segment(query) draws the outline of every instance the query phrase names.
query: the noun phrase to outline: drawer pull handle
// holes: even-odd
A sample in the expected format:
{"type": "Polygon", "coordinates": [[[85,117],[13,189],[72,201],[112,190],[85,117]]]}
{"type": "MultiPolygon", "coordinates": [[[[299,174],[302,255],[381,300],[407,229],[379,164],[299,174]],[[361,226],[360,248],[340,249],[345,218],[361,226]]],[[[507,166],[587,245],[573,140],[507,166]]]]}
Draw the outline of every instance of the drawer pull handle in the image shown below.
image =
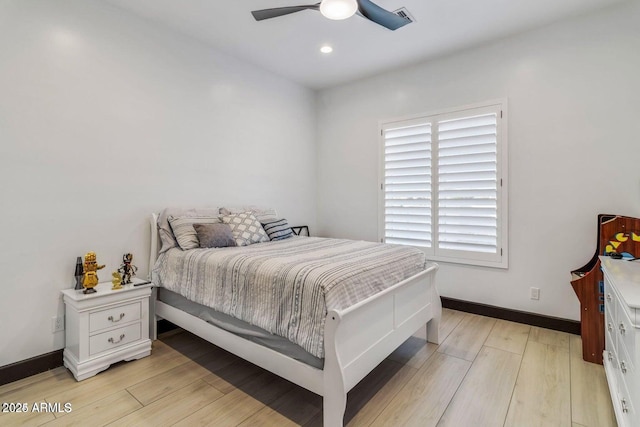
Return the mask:
{"type": "Polygon", "coordinates": [[[626,330],[623,323],[620,323],[619,328],[621,335],[625,335],[626,331],[626,330]]]}
{"type": "Polygon", "coordinates": [[[611,294],[607,294],[607,298],[606,296],[608,302],[611,302],[612,300],[611,294]]]}
{"type": "Polygon", "coordinates": [[[120,313],[120,315],[118,319],[114,319],[114,317],[109,315],[108,320],[114,323],[118,322],[124,318],[125,317],[125,313],[120,313]]]}
{"type": "Polygon", "coordinates": [[[611,351],[608,351],[608,359],[610,362],[614,359],[613,358],[611,351]]]}
{"type": "Polygon", "coordinates": [[[613,329],[612,323],[610,322],[608,322],[607,328],[610,333],[613,329]]]}
{"type": "Polygon", "coordinates": [[[627,371],[626,365],[624,361],[621,361],[620,363],[621,371],[624,373],[628,372],[627,371]]]}
{"type": "Polygon", "coordinates": [[[120,342],[124,339],[125,335],[126,334],[121,334],[119,340],[117,341],[116,342],[113,338],[109,338],[108,341],[109,343],[116,344],[120,342]]]}
{"type": "Polygon", "coordinates": [[[624,398],[622,399],[621,400],[621,404],[623,413],[628,413],[628,409],[626,400],[624,398]]]}

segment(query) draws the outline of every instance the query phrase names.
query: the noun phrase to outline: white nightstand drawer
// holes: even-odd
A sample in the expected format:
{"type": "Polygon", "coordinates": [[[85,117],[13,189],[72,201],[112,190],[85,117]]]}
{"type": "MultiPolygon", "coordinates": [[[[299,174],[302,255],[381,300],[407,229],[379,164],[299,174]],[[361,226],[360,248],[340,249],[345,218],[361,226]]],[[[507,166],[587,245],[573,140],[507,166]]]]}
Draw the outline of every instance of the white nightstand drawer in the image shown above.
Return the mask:
{"type": "Polygon", "coordinates": [[[89,352],[90,356],[134,342],[140,340],[141,336],[141,328],[142,326],[139,322],[134,324],[92,336],[89,340],[89,352]]]}
{"type": "Polygon", "coordinates": [[[95,312],[91,312],[89,316],[89,329],[90,333],[127,323],[140,319],[141,315],[141,302],[135,302],[133,303],[95,312]]]}

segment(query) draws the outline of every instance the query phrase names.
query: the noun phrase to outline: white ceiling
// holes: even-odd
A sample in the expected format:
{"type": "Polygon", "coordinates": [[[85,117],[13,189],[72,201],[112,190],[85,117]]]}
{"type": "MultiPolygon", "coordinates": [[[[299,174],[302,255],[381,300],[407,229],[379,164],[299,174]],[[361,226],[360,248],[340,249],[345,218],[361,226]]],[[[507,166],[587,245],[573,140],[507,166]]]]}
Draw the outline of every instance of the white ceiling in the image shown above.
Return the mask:
{"type": "Polygon", "coordinates": [[[343,21],[330,21],[316,11],[308,10],[277,18],[258,22],[250,15],[250,10],[314,3],[320,0],[182,0],[106,0],[122,8],[200,40],[224,52],[248,61],[314,89],[324,88],[401,66],[415,63],[548,24],[558,20],[616,3],[622,0],[373,0],[388,11],[405,6],[417,21],[395,31],[390,31],[359,16],[355,16],[343,21]],[[322,44],[331,44],[335,51],[329,55],[318,52],[322,44]]]}

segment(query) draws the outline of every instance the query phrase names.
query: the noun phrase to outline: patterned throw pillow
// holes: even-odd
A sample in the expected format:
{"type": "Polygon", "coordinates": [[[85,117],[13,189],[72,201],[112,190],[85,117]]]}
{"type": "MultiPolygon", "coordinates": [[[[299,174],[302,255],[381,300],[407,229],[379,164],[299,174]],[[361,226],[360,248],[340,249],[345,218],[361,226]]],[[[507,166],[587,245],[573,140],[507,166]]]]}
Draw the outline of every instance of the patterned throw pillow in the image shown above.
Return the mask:
{"type": "Polygon", "coordinates": [[[264,229],[271,241],[287,239],[293,236],[293,232],[291,228],[290,228],[286,219],[273,219],[275,220],[261,221],[261,223],[264,229]]]}
{"type": "Polygon", "coordinates": [[[234,237],[236,241],[237,246],[246,246],[255,243],[268,242],[269,238],[260,223],[250,211],[236,214],[226,215],[222,217],[222,221],[230,226],[234,237]]]}
{"type": "Polygon", "coordinates": [[[194,224],[193,226],[197,234],[199,242],[201,248],[211,248],[234,247],[236,246],[236,242],[231,231],[231,229],[228,224],[218,223],[212,224],[194,224]]]}
{"type": "Polygon", "coordinates": [[[176,217],[170,216],[168,220],[171,226],[174,235],[180,247],[184,250],[199,248],[200,244],[197,234],[192,224],[206,224],[221,223],[220,217],[176,217]]]}

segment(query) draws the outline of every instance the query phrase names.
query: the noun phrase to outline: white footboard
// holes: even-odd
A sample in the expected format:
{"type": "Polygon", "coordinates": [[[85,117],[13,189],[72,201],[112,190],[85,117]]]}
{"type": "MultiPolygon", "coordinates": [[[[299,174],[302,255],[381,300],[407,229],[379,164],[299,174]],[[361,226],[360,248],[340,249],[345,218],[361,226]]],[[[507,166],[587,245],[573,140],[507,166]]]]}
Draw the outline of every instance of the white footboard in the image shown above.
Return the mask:
{"type": "Polygon", "coordinates": [[[434,265],[427,270],[393,286],[359,303],[344,310],[333,310],[328,313],[325,326],[324,406],[324,427],[342,426],[347,392],[401,344],[421,327],[426,327],[427,338],[429,342],[439,343],[438,331],[442,310],[434,279],[438,266],[434,265]]]}

